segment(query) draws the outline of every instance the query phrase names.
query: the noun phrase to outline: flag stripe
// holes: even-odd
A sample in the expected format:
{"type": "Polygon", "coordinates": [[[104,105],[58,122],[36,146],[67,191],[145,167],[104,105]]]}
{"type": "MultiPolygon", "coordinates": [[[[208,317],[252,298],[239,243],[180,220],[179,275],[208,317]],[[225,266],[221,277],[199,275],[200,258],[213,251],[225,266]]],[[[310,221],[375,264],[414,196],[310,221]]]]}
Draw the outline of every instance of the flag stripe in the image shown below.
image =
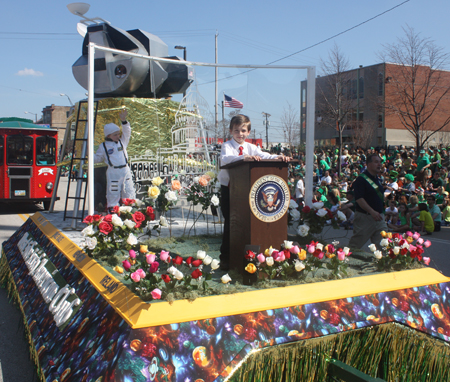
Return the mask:
{"type": "Polygon", "coordinates": [[[225,107],[238,108],[243,108],[243,103],[232,97],[228,96],[224,94],[224,105],[225,107]]]}

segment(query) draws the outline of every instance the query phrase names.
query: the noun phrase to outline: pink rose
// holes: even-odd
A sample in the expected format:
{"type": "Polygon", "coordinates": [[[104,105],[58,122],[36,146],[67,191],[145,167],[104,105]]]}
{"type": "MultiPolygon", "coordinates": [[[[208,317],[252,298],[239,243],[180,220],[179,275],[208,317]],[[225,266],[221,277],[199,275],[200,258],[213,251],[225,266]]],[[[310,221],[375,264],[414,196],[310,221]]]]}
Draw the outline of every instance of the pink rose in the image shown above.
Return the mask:
{"type": "Polygon", "coordinates": [[[315,251],[315,245],[313,244],[309,245],[306,245],[306,246],[308,253],[313,254],[315,251]]]}
{"type": "Polygon", "coordinates": [[[146,256],[146,261],[148,264],[152,264],[155,260],[156,256],[154,253],[148,253],[146,256]]]}
{"type": "Polygon", "coordinates": [[[154,273],[158,270],[159,264],[157,261],[153,261],[155,262],[152,262],[150,267],[149,270],[150,273],[154,273]]]}
{"type": "Polygon", "coordinates": [[[278,262],[281,262],[285,260],[286,258],[283,252],[278,252],[277,254],[277,258],[274,257],[274,260],[278,262]]]}
{"type": "Polygon", "coordinates": [[[296,245],[297,246],[293,246],[290,248],[290,252],[294,254],[296,254],[300,253],[300,250],[298,246],[296,245]]]}
{"type": "Polygon", "coordinates": [[[420,235],[420,233],[416,232],[415,232],[412,237],[413,237],[414,241],[415,240],[419,239],[420,235]]]}
{"type": "Polygon", "coordinates": [[[413,235],[414,234],[410,231],[407,231],[406,234],[407,236],[412,237],[413,235]]]}
{"type": "Polygon", "coordinates": [[[431,242],[428,240],[427,240],[422,244],[427,248],[431,246],[431,242]]]}
{"type": "Polygon", "coordinates": [[[139,268],[136,272],[141,278],[145,278],[146,276],[146,274],[143,269],[139,268]]]}
{"type": "Polygon", "coordinates": [[[135,282],[139,282],[141,278],[139,274],[137,273],[139,272],[133,272],[135,273],[131,273],[131,276],[130,274],[131,279],[135,282]]]}
{"type": "Polygon", "coordinates": [[[160,254],[160,258],[162,262],[163,261],[167,263],[169,263],[171,258],[170,257],[169,252],[162,250],[160,254]]]}
{"type": "Polygon", "coordinates": [[[136,254],[134,250],[129,250],[129,257],[133,259],[136,258],[136,254]]]}
{"type": "Polygon", "coordinates": [[[345,252],[341,249],[340,248],[337,252],[337,254],[338,260],[342,261],[345,260],[345,252]]]}
{"type": "Polygon", "coordinates": [[[430,258],[428,257],[423,257],[423,262],[425,265],[429,265],[430,262],[430,258]]]}
{"type": "Polygon", "coordinates": [[[421,244],[419,245],[423,244],[424,240],[423,238],[419,238],[417,241],[417,244],[421,244]]]}
{"type": "Polygon", "coordinates": [[[122,264],[125,270],[128,271],[130,270],[131,266],[130,262],[128,260],[124,260],[123,262],[122,260],[122,264]]]}
{"type": "Polygon", "coordinates": [[[162,291],[160,289],[156,288],[151,292],[151,294],[153,299],[161,299],[161,297],[162,291]]]}
{"type": "Polygon", "coordinates": [[[265,256],[261,253],[257,255],[257,259],[260,263],[264,263],[265,261],[265,256]]]}

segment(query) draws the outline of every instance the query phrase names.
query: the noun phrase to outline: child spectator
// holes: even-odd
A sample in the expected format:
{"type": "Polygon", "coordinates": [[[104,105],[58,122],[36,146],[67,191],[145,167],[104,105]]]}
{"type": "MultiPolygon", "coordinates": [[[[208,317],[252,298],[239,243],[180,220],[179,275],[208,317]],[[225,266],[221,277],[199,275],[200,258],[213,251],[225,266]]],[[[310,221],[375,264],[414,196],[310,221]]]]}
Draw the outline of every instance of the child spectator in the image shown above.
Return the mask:
{"type": "Polygon", "coordinates": [[[427,235],[431,235],[434,231],[434,224],[433,219],[431,215],[428,211],[428,208],[426,203],[421,203],[420,202],[419,207],[420,214],[418,219],[420,223],[420,230],[426,234],[427,235]]]}
{"type": "Polygon", "coordinates": [[[385,218],[387,222],[392,224],[396,224],[398,217],[398,210],[396,206],[397,204],[395,200],[390,200],[389,205],[386,209],[385,212],[385,218]]]}
{"type": "Polygon", "coordinates": [[[411,227],[410,216],[407,205],[403,203],[401,203],[398,207],[399,212],[397,221],[394,225],[393,223],[389,224],[388,225],[388,229],[389,228],[394,232],[404,232],[409,231],[411,227]]]}
{"type": "Polygon", "coordinates": [[[107,188],[106,192],[107,206],[110,209],[118,205],[121,198],[125,198],[136,199],[135,190],[130,169],[128,165],[128,159],[126,149],[130,140],[131,134],[131,126],[126,120],[128,112],[125,108],[119,113],[119,117],[122,123],[122,133],[117,125],[113,123],[105,124],[104,129],[105,141],[99,147],[94,158],[94,163],[106,163],[108,166],[106,173],[107,181],[107,188]]]}
{"type": "MultiPolygon", "coordinates": [[[[261,149],[254,145],[245,141],[250,134],[251,128],[251,122],[248,116],[242,115],[236,115],[231,120],[229,130],[232,138],[223,144],[221,150],[220,162],[222,166],[241,160],[248,159],[252,159],[258,161],[262,159],[281,159],[287,163],[290,158],[283,155],[274,155],[261,151],[261,149]]],[[[229,270],[230,254],[230,198],[229,185],[230,179],[228,170],[221,169],[218,175],[218,179],[221,184],[221,208],[224,219],[224,227],[222,243],[220,250],[221,269],[226,271],[229,270]]]]}

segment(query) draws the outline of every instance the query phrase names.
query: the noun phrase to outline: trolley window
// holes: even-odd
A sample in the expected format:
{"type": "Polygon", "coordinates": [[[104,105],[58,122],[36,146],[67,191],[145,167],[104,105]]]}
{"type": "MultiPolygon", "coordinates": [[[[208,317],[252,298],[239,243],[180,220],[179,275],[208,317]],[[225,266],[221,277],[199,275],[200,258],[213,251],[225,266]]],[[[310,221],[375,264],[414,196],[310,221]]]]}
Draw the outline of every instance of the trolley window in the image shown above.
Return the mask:
{"type": "Polygon", "coordinates": [[[2,135],[0,135],[0,165],[3,165],[4,163],[4,136],[2,135]]]}
{"type": "Polygon", "coordinates": [[[56,150],[56,139],[52,137],[46,136],[41,136],[36,138],[36,165],[55,165],[56,155],[55,156],[56,150]]]}
{"type": "Polygon", "coordinates": [[[12,135],[7,137],[7,163],[13,165],[31,165],[33,161],[33,138],[30,136],[25,136],[21,134],[19,135],[12,135]]]}

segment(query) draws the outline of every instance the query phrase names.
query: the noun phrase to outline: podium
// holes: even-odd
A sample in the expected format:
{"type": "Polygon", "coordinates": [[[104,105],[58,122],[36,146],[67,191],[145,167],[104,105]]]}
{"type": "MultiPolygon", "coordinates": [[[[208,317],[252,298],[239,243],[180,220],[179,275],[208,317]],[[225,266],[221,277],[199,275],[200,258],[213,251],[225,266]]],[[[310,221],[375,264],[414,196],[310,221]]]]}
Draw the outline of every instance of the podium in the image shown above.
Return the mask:
{"type": "Polygon", "coordinates": [[[220,167],[228,170],[230,175],[230,268],[235,269],[245,276],[245,246],[259,247],[260,252],[271,246],[278,248],[283,241],[287,239],[287,214],[290,197],[289,189],[287,184],[288,170],[288,163],[276,159],[256,161],[252,159],[245,159],[220,167]]]}

